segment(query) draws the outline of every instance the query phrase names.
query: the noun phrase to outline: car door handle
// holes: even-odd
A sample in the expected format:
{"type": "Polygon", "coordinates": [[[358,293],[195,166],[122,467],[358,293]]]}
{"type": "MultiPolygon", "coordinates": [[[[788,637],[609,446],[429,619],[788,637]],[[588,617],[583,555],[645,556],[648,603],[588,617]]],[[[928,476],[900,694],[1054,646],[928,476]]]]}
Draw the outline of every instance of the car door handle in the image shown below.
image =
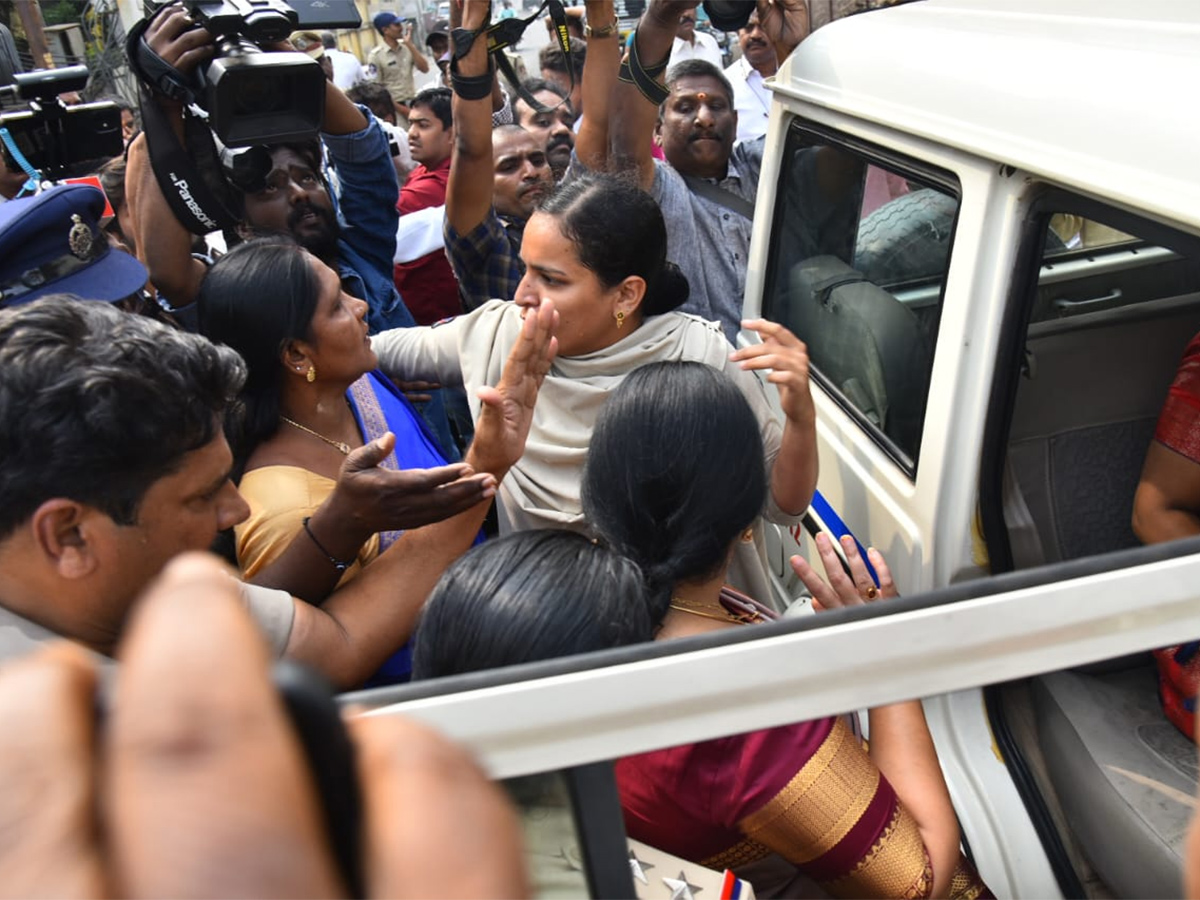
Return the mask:
{"type": "Polygon", "coordinates": [[[1074,314],[1120,301],[1123,297],[1123,291],[1119,288],[1115,288],[1108,294],[1098,297],[1082,300],[1072,300],[1065,298],[1059,298],[1054,300],[1052,305],[1059,315],[1074,314]]]}

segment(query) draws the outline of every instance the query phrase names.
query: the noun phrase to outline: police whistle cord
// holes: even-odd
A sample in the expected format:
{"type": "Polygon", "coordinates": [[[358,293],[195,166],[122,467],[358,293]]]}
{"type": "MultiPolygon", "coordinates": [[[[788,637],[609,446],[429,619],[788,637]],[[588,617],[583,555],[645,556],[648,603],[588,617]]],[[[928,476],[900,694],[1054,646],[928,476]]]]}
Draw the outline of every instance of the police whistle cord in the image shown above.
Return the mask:
{"type": "Polygon", "coordinates": [[[0,127],[0,138],[12,159],[28,177],[18,193],[17,197],[21,196],[27,191],[35,193],[41,181],[41,173],[32,166],[17,145],[7,127],[0,127]]]}

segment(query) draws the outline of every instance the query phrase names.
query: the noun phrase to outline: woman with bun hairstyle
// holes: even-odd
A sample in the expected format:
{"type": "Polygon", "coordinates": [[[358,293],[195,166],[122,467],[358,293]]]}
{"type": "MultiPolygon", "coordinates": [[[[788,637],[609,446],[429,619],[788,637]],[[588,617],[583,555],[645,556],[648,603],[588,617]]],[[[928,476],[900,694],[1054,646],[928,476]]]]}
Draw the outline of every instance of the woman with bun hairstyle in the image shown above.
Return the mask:
{"type": "MultiPolygon", "coordinates": [[[[666,259],[667,236],[658,204],[631,181],[593,173],[564,183],[527,221],[520,254],[527,270],[511,303],[494,299],[471,313],[432,327],[391,330],[372,339],[382,370],[397,377],[466,386],[474,415],[479,412],[474,390],[495,381],[524,316],[549,300],[557,311],[558,354],[540,392],[524,455],[499,487],[501,532],[556,526],[586,533],[580,499],[580,478],[594,423],[610,392],[635,368],[652,362],[693,361],[727,373],[747,399],[761,430],[770,489],[764,513],[775,522],[791,525],[809,505],[817,477],[813,405],[808,384],[808,358],[803,344],[779,324],[758,320],[746,323],[763,341],[732,352],[718,324],[675,311],[688,297],[687,278],[666,259]],[[768,380],[778,386],[785,419],[781,427],[753,370],[771,369],[768,380]]],[[[737,553],[729,580],[737,587],[769,604],[773,601],[761,533],[757,525],[737,553]]]]}

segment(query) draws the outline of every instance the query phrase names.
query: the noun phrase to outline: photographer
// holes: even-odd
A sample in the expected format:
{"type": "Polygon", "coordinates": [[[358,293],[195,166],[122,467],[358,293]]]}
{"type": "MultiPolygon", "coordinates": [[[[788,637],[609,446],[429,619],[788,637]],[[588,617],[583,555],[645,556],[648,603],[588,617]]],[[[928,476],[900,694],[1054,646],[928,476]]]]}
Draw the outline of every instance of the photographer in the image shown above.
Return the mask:
{"type": "MultiPolygon", "coordinates": [[[[243,194],[238,231],[243,238],[264,234],[287,234],[340,275],[344,291],[368,303],[367,322],[372,333],[416,324],[394,287],[392,276],[397,220],[398,190],[387,138],[377,122],[329,82],[324,82],[325,102],[321,142],[269,145],[271,168],[260,191],[243,194]],[[321,172],[321,144],[337,174],[341,194],[334,200],[321,172]]],[[[137,247],[157,289],[176,308],[193,303],[208,267],[191,253],[191,233],[176,220],[151,167],[146,139],[141,136],[130,145],[127,178],[127,192],[137,247]]],[[[210,34],[195,24],[182,4],[166,8],[149,23],[144,37],[147,47],[186,78],[214,54],[210,34]]],[[[451,461],[456,456],[441,397],[436,392],[421,410],[451,461]]],[[[153,97],[182,143],[184,132],[182,105],[157,93],[153,97]]],[[[292,49],[287,43],[266,49],[292,49]]]]}

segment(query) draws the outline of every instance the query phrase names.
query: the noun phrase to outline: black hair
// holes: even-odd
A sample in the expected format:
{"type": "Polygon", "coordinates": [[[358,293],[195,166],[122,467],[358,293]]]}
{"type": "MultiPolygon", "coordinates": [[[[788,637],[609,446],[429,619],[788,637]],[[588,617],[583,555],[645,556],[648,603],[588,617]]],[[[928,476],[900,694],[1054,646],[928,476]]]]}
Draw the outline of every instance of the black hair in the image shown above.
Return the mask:
{"type": "Polygon", "coordinates": [[[668,90],[672,89],[676,81],[684,77],[709,77],[719,81],[731,107],[735,104],[733,87],[727,76],[717,67],[707,60],[697,59],[686,59],[671,67],[666,76],[666,86],[668,90]]]}
{"type": "Polygon", "coordinates": [[[178,469],[185,454],[209,444],[219,432],[219,420],[240,391],[246,372],[242,360],[231,350],[144,317],[123,313],[111,304],[55,295],[0,311],[0,513],[0,537],[7,537],[46,501],[59,496],[94,506],[122,525],[134,525],[144,493],[157,480],[178,469]]]}
{"type": "MultiPolygon", "coordinates": [[[[540,50],[539,55],[539,69],[567,74],[568,70],[565,55],[557,42],[553,42],[540,50]]],[[[569,43],[570,55],[574,65],[576,80],[581,77],[586,60],[587,43],[582,39],[575,37],[571,37],[569,43]]]]}
{"type": "Polygon", "coordinates": [[[248,373],[242,396],[242,406],[227,421],[227,431],[236,460],[235,471],[239,475],[251,452],[278,429],[284,370],[280,355],[288,341],[309,338],[321,288],[309,254],[291,238],[282,234],[253,239],[237,246],[215,262],[202,281],[197,298],[200,332],[211,340],[235,349],[246,362],[248,373]]]}
{"type": "MultiPolygon", "coordinates": [[[[559,85],[542,78],[526,78],[520,84],[531,96],[543,91],[553,92],[569,105],[569,96],[559,85]]],[[[510,107],[513,115],[514,121],[519,123],[520,118],[517,111],[517,102],[525,103],[515,91],[510,100],[510,107]]]]}
{"type": "Polygon", "coordinates": [[[329,31],[323,31],[318,34],[322,44],[325,49],[337,49],[337,41],[335,35],[329,31]]]}
{"type": "Polygon", "coordinates": [[[386,120],[389,113],[394,115],[395,109],[394,103],[386,87],[376,82],[361,82],[348,89],[345,93],[347,98],[356,103],[367,107],[377,117],[386,120]]]}
{"type": "Polygon", "coordinates": [[[677,308],[686,302],[689,292],[687,279],[676,265],[666,260],[667,236],[663,215],[657,202],[629,177],[589,173],[562,183],[545,201],[538,210],[556,218],[562,233],[574,244],[580,263],[595,273],[602,285],[610,289],[631,275],[642,277],[647,285],[641,311],[646,315],[661,314],[677,308]]]}
{"type": "Polygon", "coordinates": [[[104,193],[115,214],[119,212],[126,204],[125,180],[126,168],[126,159],[122,155],[112,158],[99,168],[97,175],[104,193]]]}
{"type": "Polygon", "coordinates": [[[412,108],[419,106],[426,106],[442,122],[443,128],[447,130],[452,127],[452,91],[445,87],[427,87],[419,92],[408,105],[412,108]]]}
{"type": "Polygon", "coordinates": [[[657,625],[666,614],[672,588],[679,582],[703,581],[720,571],[736,538],[761,514],[766,499],[767,479],[761,435],[755,415],[738,387],[721,372],[698,362],[667,362],[648,364],[631,372],[613,393],[598,418],[591,437],[582,483],[583,515],[603,542],[639,565],[646,577],[649,602],[657,625]]]}
{"type": "Polygon", "coordinates": [[[631,561],[570,531],[536,530],[512,534],[475,547],[452,564],[442,576],[425,605],[416,635],[413,657],[413,679],[441,677],[653,640],[654,626],[644,598],[642,575],[631,561]]]}

